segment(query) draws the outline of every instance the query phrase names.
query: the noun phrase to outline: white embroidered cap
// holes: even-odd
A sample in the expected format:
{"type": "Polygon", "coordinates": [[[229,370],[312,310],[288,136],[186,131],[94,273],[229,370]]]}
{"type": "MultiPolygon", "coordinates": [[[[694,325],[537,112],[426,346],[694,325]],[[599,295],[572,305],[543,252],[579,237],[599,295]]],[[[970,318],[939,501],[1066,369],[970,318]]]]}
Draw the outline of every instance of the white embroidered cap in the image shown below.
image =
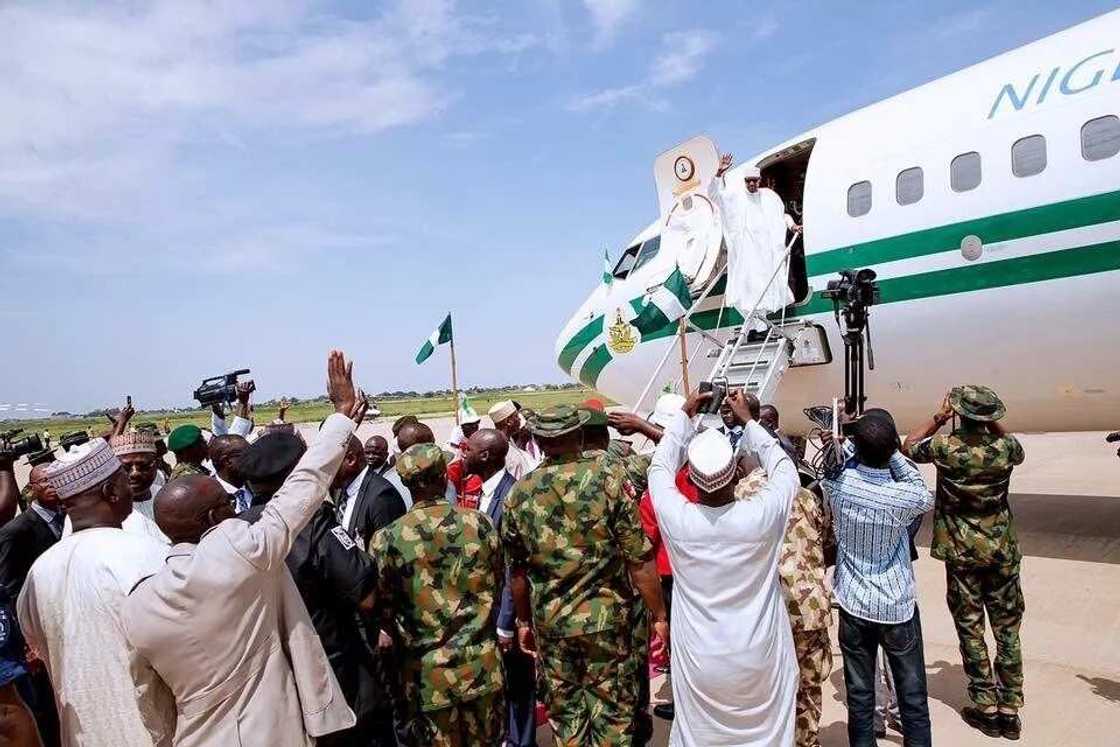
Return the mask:
{"type": "Polygon", "coordinates": [[[708,493],[716,491],[730,483],[735,473],[734,451],[725,435],[714,429],[710,429],[702,432],[691,441],[688,448],[689,477],[700,489],[708,493]]]}
{"type": "Polygon", "coordinates": [[[112,436],[109,443],[114,454],[118,456],[141,453],[157,454],[155,436],[149,431],[135,431],[119,435],[112,436]]]}
{"type": "Polygon", "coordinates": [[[506,400],[494,404],[488,411],[488,415],[493,423],[500,423],[512,416],[517,412],[517,408],[511,400],[506,400]]]}
{"type": "Polygon", "coordinates": [[[64,453],[54,462],[47,466],[45,483],[56,491],[61,500],[85,491],[105,481],[121,468],[121,463],[107,442],[100,437],[72,448],[64,453]]]}

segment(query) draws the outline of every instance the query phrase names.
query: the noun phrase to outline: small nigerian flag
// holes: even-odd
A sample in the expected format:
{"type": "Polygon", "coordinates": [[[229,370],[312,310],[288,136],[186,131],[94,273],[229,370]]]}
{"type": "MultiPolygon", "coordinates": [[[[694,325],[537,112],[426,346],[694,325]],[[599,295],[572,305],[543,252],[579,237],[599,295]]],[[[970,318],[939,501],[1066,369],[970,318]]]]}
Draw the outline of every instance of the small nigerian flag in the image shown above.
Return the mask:
{"type": "Polygon", "coordinates": [[[453,341],[451,316],[449,313],[446,318],[430,336],[420,349],[415,359],[417,364],[421,364],[432,355],[438,345],[444,344],[453,341]]]}
{"type": "Polygon", "coordinates": [[[613,277],[612,266],[609,257],[609,249],[604,249],[604,265],[602,279],[603,284],[609,286],[613,283],[613,277]]]}
{"type": "Polygon", "coordinates": [[[662,285],[652,292],[646,303],[632,323],[643,335],[660,329],[682,318],[693,303],[687,280],[677,267],[673,271],[662,285]]]}

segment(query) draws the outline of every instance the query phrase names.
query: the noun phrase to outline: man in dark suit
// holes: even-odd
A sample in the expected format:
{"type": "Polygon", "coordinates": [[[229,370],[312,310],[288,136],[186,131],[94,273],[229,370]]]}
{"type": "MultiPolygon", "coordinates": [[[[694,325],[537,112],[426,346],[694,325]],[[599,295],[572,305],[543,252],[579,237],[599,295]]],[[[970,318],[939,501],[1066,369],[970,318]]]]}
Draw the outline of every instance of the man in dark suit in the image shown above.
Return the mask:
{"type": "MultiPolygon", "coordinates": [[[[506,696],[509,713],[509,720],[506,745],[510,747],[530,747],[535,745],[535,676],[533,658],[521,651],[515,640],[516,627],[514,606],[507,573],[506,583],[501,591],[501,603],[496,625],[506,673],[506,696]]],[[[482,480],[482,490],[479,500],[478,510],[488,515],[496,527],[500,529],[505,499],[516,481],[505,467],[509,444],[506,437],[500,430],[482,429],[472,435],[463,445],[463,456],[468,473],[476,475],[482,480]]]]}
{"type": "Polygon", "coordinates": [[[351,437],[344,460],[331,486],[331,491],[338,514],[338,521],[364,550],[377,531],[393,522],[406,512],[406,506],[400,494],[393,485],[368,465],[361,440],[351,437]]]}
{"type": "MultiPolygon", "coordinates": [[[[44,482],[46,465],[37,465],[31,470],[28,487],[32,501],[26,510],[0,528],[0,596],[13,602],[18,596],[34,561],[61,538],[64,516],[58,505],[58,496],[44,482]]],[[[42,667],[29,666],[20,652],[10,663],[27,672],[15,680],[15,685],[32,711],[44,745],[50,747],[59,743],[58,720],[53,694],[48,677],[42,667]]],[[[9,614],[7,619],[15,625],[15,614],[9,614]]]]}

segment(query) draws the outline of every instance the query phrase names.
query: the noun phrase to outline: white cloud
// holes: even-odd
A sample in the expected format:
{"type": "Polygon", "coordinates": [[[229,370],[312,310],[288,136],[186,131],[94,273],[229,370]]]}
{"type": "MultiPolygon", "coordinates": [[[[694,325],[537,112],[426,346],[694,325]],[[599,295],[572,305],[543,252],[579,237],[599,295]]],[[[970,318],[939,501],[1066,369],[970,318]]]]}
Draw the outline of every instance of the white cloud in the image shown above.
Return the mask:
{"type": "Polygon", "coordinates": [[[567,107],[570,111],[583,112],[598,109],[609,109],[623,103],[636,101],[658,111],[668,106],[661,94],[664,90],[690,81],[700,73],[709,54],[718,43],[718,35],[708,30],[696,29],[663,34],[660,46],[665,50],[652,61],[646,76],[642,81],[628,85],[603,89],[575,97],[568,101],[567,107]]]}
{"type": "Polygon", "coordinates": [[[590,15],[595,30],[594,45],[599,48],[608,45],[613,39],[620,25],[638,9],[640,0],[582,0],[590,15]]]}
{"type": "Polygon", "coordinates": [[[0,6],[4,42],[0,46],[0,148],[0,210],[100,221],[134,218],[134,198],[165,182],[161,177],[183,166],[184,147],[212,141],[225,145],[250,143],[260,133],[307,137],[366,135],[431,119],[452,104],[459,94],[443,82],[442,68],[456,58],[485,54],[518,54],[538,44],[532,35],[504,36],[491,18],[462,15],[449,0],[400,0],[374,18],[359,20],[329,15],[307,0],[256,0],[250,3],[206,4],[183,0],[161,0],[154,3],[50,3],[0,6]]]}

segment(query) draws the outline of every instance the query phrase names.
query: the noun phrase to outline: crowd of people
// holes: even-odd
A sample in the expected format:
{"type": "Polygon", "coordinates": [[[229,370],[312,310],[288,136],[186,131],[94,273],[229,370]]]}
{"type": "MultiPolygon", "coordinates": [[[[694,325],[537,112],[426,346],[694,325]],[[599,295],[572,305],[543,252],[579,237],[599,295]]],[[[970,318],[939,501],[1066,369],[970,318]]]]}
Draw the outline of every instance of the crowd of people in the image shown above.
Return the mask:
{"type": "MultiPolygon", "coordinates": [[[[730,392],[716,422],[701,413],[712,393],[664,394],[650,415],[608,411],[596,400],[532,411],[501,401],[483,418],[465,411],[450,444],[438,445],[430,427],[414,417],[395,421],[391,438],[354,436],[369,407],[343,355],[335,350],[327,362],[328,395],[335,408],[310,443],[281,418],[256,430],[245,385],[232,423],[216,408],[210,436],[194,425],[167,433],[130,425],[130,407],[115,419],[111,432],[42,459],[31,471],[26,508],[0,528],[0,741],[21,745],[512,745],[533,745],[545,720],[557,745],[642,745],[652,738],[650,663],[668,670],[673,699],[652,711],[672,721],[672,745],[818,745],[823,683],[834,667],[829,627],[837,614],[850,745],[873,745],[889,724],[912,746],[931,744],[920,614],[916,603],[914,535],[925,513],[933,511],[932,555],[946,563],[949,609],[957,628],[971,704],[960,715],[983,734],[1019,739],[1023,678],[1018,633],[1024,605],[1018,577],[1020,555],[1008,502],[1009,476],[1024,457],[1020,443],[997,425],[1005,408],[990,388],[955,387],[932,418],[902,439],[889,412],[871,409],[843,424],[837,464],[819,479],[805,471],[800,447],[781,430],[779,412],[743,392],[730,392]],[[936,494],[929,491],[914,462],[937,466],[936,494]],[[984,641],[985,612],[996,642],[994,666],[984,641]]],[[[16,490],[11,458],[1,459],[0,489],[16,490]]]]}

